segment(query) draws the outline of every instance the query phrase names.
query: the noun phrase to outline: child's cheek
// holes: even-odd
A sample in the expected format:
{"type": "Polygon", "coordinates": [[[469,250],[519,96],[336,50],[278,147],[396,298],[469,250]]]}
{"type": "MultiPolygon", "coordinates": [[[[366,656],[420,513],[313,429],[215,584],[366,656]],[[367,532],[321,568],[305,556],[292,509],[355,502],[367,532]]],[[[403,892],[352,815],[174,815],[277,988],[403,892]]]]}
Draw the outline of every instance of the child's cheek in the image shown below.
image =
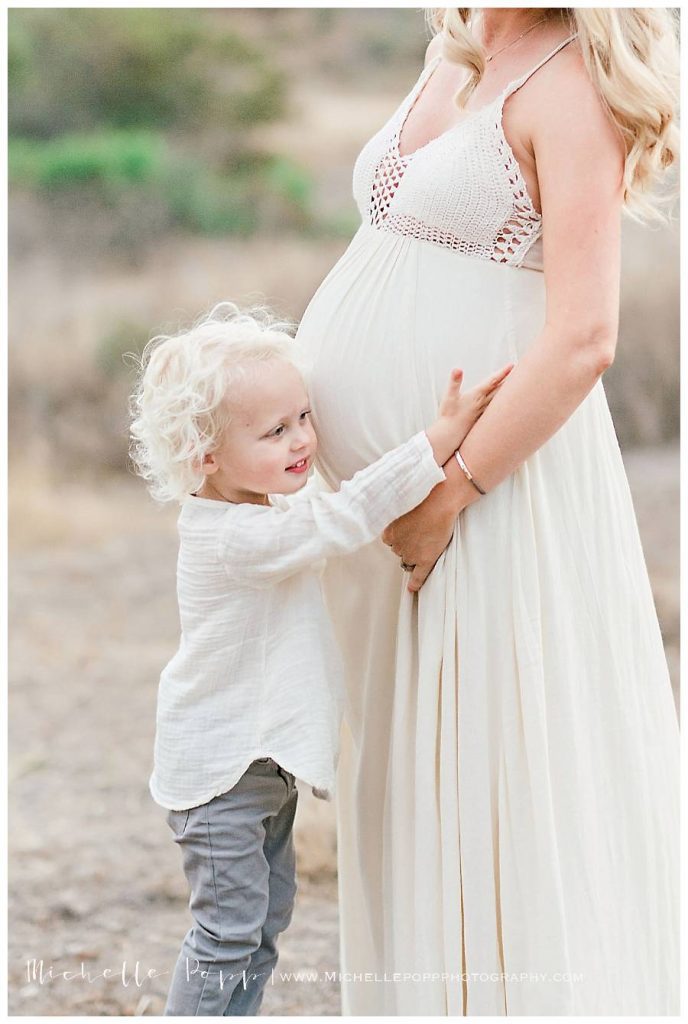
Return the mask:
{"type": "Polygon", "coordinates": [[[261,457],[257,467],[263,476],[266,474],[273,475],[281,468],[283,468],[283,460],[280,452],[276,446],[273,451],[261,453],[261,457]]]}

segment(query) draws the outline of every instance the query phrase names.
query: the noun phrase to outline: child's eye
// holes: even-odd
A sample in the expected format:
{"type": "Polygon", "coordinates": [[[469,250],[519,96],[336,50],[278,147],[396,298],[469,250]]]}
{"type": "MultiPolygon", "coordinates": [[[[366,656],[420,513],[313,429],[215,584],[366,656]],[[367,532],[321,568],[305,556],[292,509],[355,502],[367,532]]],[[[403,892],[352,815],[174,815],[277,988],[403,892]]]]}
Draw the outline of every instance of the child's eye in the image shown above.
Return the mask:
{"type": "MultiPolygon", "coordinates": [[[[269,436],[272,437],[282,437],[282,433],[285,429],[284,425],[282,424],[275,428],[269,436]]],[[[300,421],[306,416],[310,416],[310,410],[305,408],[299,417],[300,421]]]]}
{"type": "MultiPolygon", "coordinates": [[[[281,424],[277,427],[266,436],[271,437],[280,437],[284,432],[286,428],[284,424],[281,424]]],[[[302,412],[299,417],[300,421],[304,420],[306,416],[310,415],[311,411],[312,410],[308,409],[302,412]]]]}

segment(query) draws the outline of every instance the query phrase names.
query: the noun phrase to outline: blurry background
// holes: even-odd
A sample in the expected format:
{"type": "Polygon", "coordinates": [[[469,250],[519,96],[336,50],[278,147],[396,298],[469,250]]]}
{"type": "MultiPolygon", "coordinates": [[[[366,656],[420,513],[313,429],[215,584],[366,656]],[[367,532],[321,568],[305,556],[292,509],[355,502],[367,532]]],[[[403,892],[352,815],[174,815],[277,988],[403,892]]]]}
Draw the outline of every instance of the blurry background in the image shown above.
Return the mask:
{"type": "MultiPolygon", "coordinates": [[[[358,226],[350,185],[355,155],[410,90],[419,73],[428,39],[422,11],[407,9],[14,9],[9,12],[11,696],[11,907],[10,1014],[160,1015],[170,975],[145,981],[146,971],[170,972],[190,919],[181,861],[163,817],[148,795],[158,674],[177,644],[177,618],[174,588],[177,508],[157,509],[127,467],[127,402],[132,373],[122,354],[140,350],[152,333],[180,328],[219,300],[262,301],[296,319],[358,226]],[[34,956],[60,971],[91,971],[93,980],[32,981],[25,963],[34,956]],[[122,960],[131,975],[138,960],[143,984],[121,982],[122,960]],[[119,978],[97,978],[105,968],[120,972],[119,978]]],[[[628,471],[674,684],[678,686],[678,227],[653,229],[625,223],[619,354],[603,379],[628,471]]],[[[292,926],[282,939],[280,970],[338,971],[334,810],[301,787],[297,840],[301,885],[292,926]]],[[[302,979],[267,986],[264,1013],[339,1014],[338,984],[302,979]]]]}

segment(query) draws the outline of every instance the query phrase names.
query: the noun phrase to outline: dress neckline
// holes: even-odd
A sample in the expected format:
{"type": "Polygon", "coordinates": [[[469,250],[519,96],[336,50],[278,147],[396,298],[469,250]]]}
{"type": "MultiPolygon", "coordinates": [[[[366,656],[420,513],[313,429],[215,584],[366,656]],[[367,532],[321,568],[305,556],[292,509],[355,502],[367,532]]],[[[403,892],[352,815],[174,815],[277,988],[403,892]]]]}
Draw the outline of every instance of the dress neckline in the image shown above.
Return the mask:
{"type": "Polygon", "coordinates": [[[402,109],[401,121],[393,137],[392,144],[396,154],[402,161],[409,161],[418,154],[451,135],[462,127],[487,111],[491,110],[499,103],[499,110],[507,97],[565,45],[579,34],[574,32],[560,42],[535,65],[520,76],[510,81],[494,99],[476,110],[472,111],[458,122],[411,152],[403,154],[400,149],[403,130],[410,115],[422,93],[435,72],[442,59],[441,54],[432,59],[420,75],[415,87],[410,94],[408,106],[402,109]]]}

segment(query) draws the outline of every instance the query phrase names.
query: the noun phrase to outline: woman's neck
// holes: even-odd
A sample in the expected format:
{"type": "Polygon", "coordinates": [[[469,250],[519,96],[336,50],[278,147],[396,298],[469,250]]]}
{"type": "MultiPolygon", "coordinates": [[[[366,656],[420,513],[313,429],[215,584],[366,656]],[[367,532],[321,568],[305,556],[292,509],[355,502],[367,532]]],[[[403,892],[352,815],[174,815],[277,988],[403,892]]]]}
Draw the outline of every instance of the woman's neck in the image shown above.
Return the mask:
{"type": "Polygon", "coordinates": [[[523,32],[530,28],[537,22],[548,16],[549,12],[534,8],[481,8],[478,26],[478,32],[482,45],[488,50],[493,50],[514,40],[523,32]]]}

